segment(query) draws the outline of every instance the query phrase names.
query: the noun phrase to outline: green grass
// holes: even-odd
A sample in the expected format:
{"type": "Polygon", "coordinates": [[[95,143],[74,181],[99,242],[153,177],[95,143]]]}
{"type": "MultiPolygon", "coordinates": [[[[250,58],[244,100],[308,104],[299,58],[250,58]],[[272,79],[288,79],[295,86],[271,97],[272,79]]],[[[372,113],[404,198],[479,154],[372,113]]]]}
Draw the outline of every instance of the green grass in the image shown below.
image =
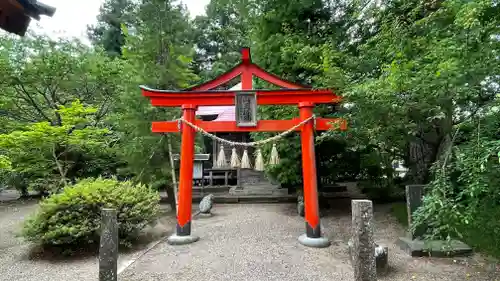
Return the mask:
{"type": "Polygon", "coordinates": [[[408,226],[407,207],[405,203],[393,203],[391,207],[391,212],[393,216],[397,219],[400,224],[406,227],[408,226]]]}

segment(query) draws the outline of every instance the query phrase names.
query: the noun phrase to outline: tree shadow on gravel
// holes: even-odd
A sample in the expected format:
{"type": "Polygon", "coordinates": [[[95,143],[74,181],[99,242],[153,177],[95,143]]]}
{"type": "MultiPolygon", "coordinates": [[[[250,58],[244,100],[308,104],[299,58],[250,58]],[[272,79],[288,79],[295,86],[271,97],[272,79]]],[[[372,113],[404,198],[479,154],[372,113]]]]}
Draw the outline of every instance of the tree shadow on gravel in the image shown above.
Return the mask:
{"type": "Polygon", "coordinates": [[[397,267],[394,266],[389,263],[386,269],[382,271],[377,273],[377,277],[379,278],[383,278],[385,279],[390,280],[390,277],[398,273],[398,271],[397,267]]]}
{"type": "Polygon", "coordinates": [[[294,216],[299,216],[298,213],[297,208],[297,204],[283,204],[282,210],[282,214],[293,217],[294,216]]]}
{"type": "Polygon", "coordinates": [[[32,261],[66,262],[70,262],[74,261],[83,260],[94,257],[97,257],[98,253],[98,243],[94,243],[92,244],[88,244],[84,246],[64,246],[42,245],[32,244],[28,250],[22,258],[32,261]]]}
{"type": "MultiPolygon", "coordinates": [[[[341,198],[343,199],[320,199],[319,201],[320,217],[322,218],[335,217],[341,215],[350,215],[351,211],[351,199],[347,199],[341,198]]],[[[288,204],[283,204],[283,209],[282,213],[287,216],[299,216],[297,207],[297,203],[292,203],[288,204]]]]}

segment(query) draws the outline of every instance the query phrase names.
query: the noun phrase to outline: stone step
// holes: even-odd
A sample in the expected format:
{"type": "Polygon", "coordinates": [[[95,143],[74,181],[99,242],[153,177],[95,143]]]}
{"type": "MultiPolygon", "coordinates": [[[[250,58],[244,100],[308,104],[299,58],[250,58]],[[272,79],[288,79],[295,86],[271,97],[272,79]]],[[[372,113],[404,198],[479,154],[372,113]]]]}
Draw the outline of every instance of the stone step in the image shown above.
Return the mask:
{"type": "Polygon", "coordinates": [[[263,184],[276,185],[279,183],[273,181],[267,177],[265,173],[260,171],[256,171],[252,169],[241,169],[240,168],[238,178],[239,176],[239,182],[240,186],[250,186],[256,184],[263,184]]]}
{"type": "MultiPolygon", "coordinates": [[[[288,195],[290,194],[280,195],[273,194],[271,195],[241,195],[219,194],[215,194],[214,202],[217,203],[296,203],[296,195],[288,195]]],[[[193,194],[192,199],[193,204],[199,203],[203,197],[203,195],[193,194]]],[[[169,199],[162,195],[161,200],[162,203],[168,203],[169,199]]]]}
{"type": "Polygon", "coordinates": [[[229,194],[248,194],[248,195],[252,194],[259,195],[268,195],[275,194],[276,192],[272,190],[256,190],[248,189],[245,189],[241,190],[231,190],[230,189],[229,194]]]}
{"type": "Polygon", "coordinates": [[[209,194],[212,194],[216,196],[228,195],[237,196],[243,195],[254,196],[269,196],[274,195],[278,196],[283,195],[288,195],[288,189],[266,188],[258,189],[246,188],[241,189],[241,188],[232,187],[230,190],[226,189],[227,190],[213,190],[215,189],[207,190],[193,190],[193,196],[199,196],[203,197],[209,194]]]}
{"type": "Polygon", "coordinates": [[[274,190],[273,193],[273,195],[284,195],[282,196],[288,195],[288,189],[277,189],[279,190],[274,190]]]}
{"type": "Polygon", "coordinates": [[[241,184],[240,187],[247,188],[257,189],[261,188],[270,189],[276,189],[280,188],[280,185],[270,184],[272,183],[254,183],[250,184],[241,184]]]}
{"type": "Polygon", "coordinates": [[[260,191],[265,192],[269,191],[280,190],[280,188],[279,187],[263,186],[256,187],[252,186],[248,186],[250,187],[235,187],[228,190],[237,190],[242,191],[240,190],[257,191],[255,192],[260,191]]]}
{"type": "Polygon", "coordinates": [[[260,189],[255,189],[257,190],[246,188],[232,188],[229,190],[229,194],[232,195],[246,195],[255,194],[266,195],[270,195],[272,194],[272,190],[260,189]]]}
{"type": "Polygon", "coordinates": [[[323,185],[321,189],[321,191],[326,193],[331,192],[331,193],[338,192],[347,192],[347,186],[343,185],[323,185]]]}
{"type": "Polygon", "coordinates": [[[246,188],[231,188],[229,192],[230,195],[287,195],[288,193],[288,189],[270,188],[268,186],[264,188],[252,188],[254,187],[246,188]]]}
{"type": "MultiPolygon", "coordinates": [[[[255,203],[292,203],[296,202],[296,197],[293,195],[238,195],[240,196],[232,195],[227,195],[223,196],[215,196],[215,203],[248,203],[250,204],[255,203]]],[[[193,202],[201,200],[197,198],[193,198],[193,202]]]]}
{"type": "Polygon", "coordinates": [[[216,192],[214,193],[221,192],[228,192],[230,188],[231,187],[225,186],[203,186],[205,187],[197,186],[193,186],[193,192],[200,192],[211,193],[216,192]]]}

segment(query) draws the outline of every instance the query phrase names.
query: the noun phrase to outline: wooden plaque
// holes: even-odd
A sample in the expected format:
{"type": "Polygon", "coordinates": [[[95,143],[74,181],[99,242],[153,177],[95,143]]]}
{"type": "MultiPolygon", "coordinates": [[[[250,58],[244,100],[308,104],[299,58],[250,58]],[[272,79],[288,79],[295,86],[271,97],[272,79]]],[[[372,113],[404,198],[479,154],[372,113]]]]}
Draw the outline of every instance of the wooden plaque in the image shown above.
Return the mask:
{"type": "Polygon", "coordinates": [[[235,111],[236,123],[238,127],[257,127],[257,109],[256,92],[237,92],[235,96],[235,111]]]}

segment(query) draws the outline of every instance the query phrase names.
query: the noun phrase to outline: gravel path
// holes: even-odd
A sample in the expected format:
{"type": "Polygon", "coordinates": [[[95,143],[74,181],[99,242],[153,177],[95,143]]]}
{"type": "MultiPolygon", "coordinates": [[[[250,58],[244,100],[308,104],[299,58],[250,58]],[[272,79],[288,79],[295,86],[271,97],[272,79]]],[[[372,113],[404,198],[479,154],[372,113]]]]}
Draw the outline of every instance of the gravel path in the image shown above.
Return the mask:
{"type": "MultiPolygon", "coordinates": [[[[24,219],[36,210],[37,206],[37,200],[21,201],[6,200],[0,203],[0,281],[66,281],[70,280],[81,281],[98,281],[98,264],[96,256],[88,254],[80,256],[65,258],[37,251],[32,245],[25,242],[16,236],[24,219]]],[[[127,265],[141,255],[145,248],[144,244],[136,249],[121,253],[118,262],[119,269],[127,265]]],[[[151,240],[167,234],[164,226],[160,224],[153,228],[148,228],[143,241],[146,243],[151,240]]],[[[169,225],[174,225],[175,221],[172,217],[170,220],[164,220],[169,225]]]]}
{"type": "MultiPolygon", "coordinates": [[[[122,273],[119,280],[161,280],[248,281],[283,280],[352,281],[352,271],[348,262],[347,243],[351,221],[349,212],[350,202],[337,201],[333,210],[322,219],[323,230],[333,243],[331,247],[324,249],[313,249],[302,246],[297,241],[297,237],[304,232],[304,222],[296,213],[295,206],[291,204],[233,205],[216,205],[213,218],[201,218],[193,221],[193,232],[201,237],[200,241],[187,246],[171,246],[166,243],[161,243],[122,273]]],[[[414,280],[429,281],[433,280],[448,281],[472,280],[477,281],[492,281],[499,276],[498,272],[488,272],[477,266],[471,266],[463,263],[477,263],[482,260],[478,257],[453,261],[449,259],[411,258],[398,249],[393,243],[404,231],[388,213],[388,207],[376,207],[376,242],[390,246],[390,272],[378,280],[414,280]]]]}
{"type": "MultiPolygon", "coordinates": [[[[323,229],[332,242],[332,246],[325,249],[313,249],[304,247],[297,242],[297,237],[304,232],[304,220],[296,215],[296,210],[294,204],[228,205],[216,205],[213,217],[196,219],[193,223],[193,232],[201,236],[201,240],[194,244],[183,246],[171,246],[163,242],[141,257],[144,247],[139,250],[121,253],[118,268],[122,268],[137,260],[120,274],[119,281],[182,280],[226,281],[305,280],[352,281],[352,270],[348,263],[347,244],[351,219],[348,211],[350,207],[349,201],[335,201],[333,208],[322,220],[323,229]]],[[[55,259],[45,255],[33,255],[32,246],[15,237],[22,220],[36,209],[36,201],[14,201],[0,204],[0,280],[11,281],[57,281],[61,280],[96,281],[98,268],[96,256],[88,256],[64,259],[55,259]]],[[[390,273],[378,280],[422,280],[459,281],[463,280],[486,281],[500,280],[499,273],[486,270],[476,265],[484,261],[479,257],[457,260],[456,263],[449,259],[415,259],[407,256],[392,243],[403,234],[403,230],[388,213],[388,206],[376,206],[376,232],[377,242],[388,245],[390,249],[390,273]]],[[[148,233],[156,237],[164,236],[174,228],[175,220],[170,216],[163,218],[155,228],[148,229],[148,233]]]]}
{"type": "Polygon", "coordinates": [[[18,201],[0,202],[0,251],[10,247],[23,245],[23,241],[15,236],[19,229],[19,223],[23,221],[30,214],[36,209],[36,200],[31,200],[29,201],[18,201]]]}

